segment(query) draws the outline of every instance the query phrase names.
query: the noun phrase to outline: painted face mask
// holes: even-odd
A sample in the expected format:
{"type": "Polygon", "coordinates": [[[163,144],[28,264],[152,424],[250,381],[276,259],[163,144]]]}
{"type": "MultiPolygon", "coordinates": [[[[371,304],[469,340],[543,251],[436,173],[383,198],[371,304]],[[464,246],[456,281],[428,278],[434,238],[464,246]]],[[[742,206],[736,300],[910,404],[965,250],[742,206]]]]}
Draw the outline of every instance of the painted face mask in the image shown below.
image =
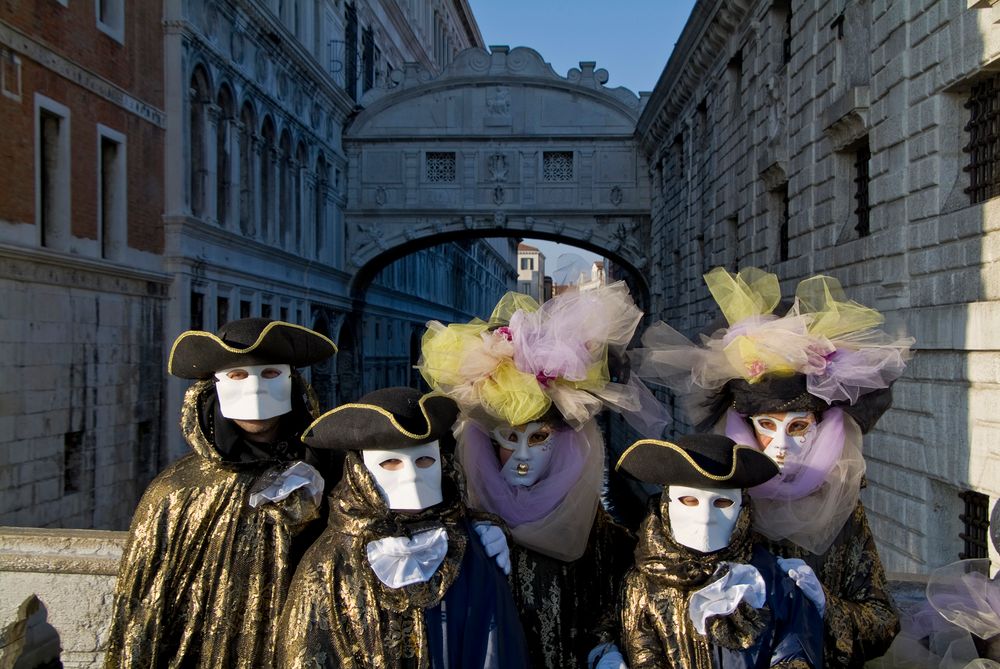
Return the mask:
{"type": "Polygon", "coordinates": [[[543,423],[533,422],[519,428],[505,426],[494,429],[492,435],[500,448],[501,474],[510,485],[529,487],[546,475],[553,451],[553,429],[543,423]]]}
{"type": "Polygon", "coordinates": [[[703,553],[709,553],[717,551],[728,546],[742,507],[742,493],[740,489],[703,489],[680,486],[669,486],[667,492],[669,497],[668,512],[674,539],[679,544],[703,553]]]}
{"type": "Polygon", "coordinates": [[[366,450],[362,452],[364,464],[374,477],[378,489],[390,509],[400,511],[419,511],[440,503],[443,499],[441,479],[442,474],[439,445],[437,440],[423,445],[390,450],[366,450]]]}
{"type": "Polygon", "coordinates": [[[764,453],[773,459],[778,465],[781,478],[786,481],[793,481],[817,436],[817,426],[815,416],[812,412],[788,412],[755,415],[751,417],[758,442],[764,449],[764,453]]]}
{"type": "Polygon", "coordinates": [[[254,365],[231,368],[219,371],[215,375],[217,380],[216,387],[222,415],[230,419],[253,420],[264,420],[288,413],[292,410],[291,399],[291,367],[285,363],[272,365],[254,365]]]}

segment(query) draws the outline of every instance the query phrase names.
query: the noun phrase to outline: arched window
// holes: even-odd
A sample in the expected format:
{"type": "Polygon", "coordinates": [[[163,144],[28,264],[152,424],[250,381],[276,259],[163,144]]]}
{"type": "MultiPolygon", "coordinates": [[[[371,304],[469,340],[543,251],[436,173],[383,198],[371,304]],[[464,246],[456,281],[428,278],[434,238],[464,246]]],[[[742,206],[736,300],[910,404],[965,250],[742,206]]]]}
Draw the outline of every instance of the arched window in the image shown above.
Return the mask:
{"type": "Polygon", "coordinates": [[[328,187],[329,169],[324,155],[320,153],[317,159],[314,192],[314,242],[315,246],[313,256],[317,258],[324,257],[326,244],[328,240],[326,210],[326,195],[328,187]]]}
{"type": "Polygon", "coordinates": [[[208,172],[207,157],[207,109],[212,97],[208,76],[204,68],[200,65],[195,68],[191,79],[189,92],[190,96],[189,124],[190,140],[190,163],[189,168],[190,186],[189,201],[191,214],[202,217],[205,213],[208,172]]]}
{"type": "Polygon", "coordinates": [[[308,156],[305,144],[301,140],[297,146],[294,166],[293,209],[294,214],[291,220],[294,240],[294,248],[298,253],[303,253],[303,233],[308,209],[304,186],[305,173],[308,163],[308,156]]]}
{"type": "Polygon", "coordinates": [[[278,161],[279,167],[279,197],[277,237],[279,246],[288,246],[291,241],[290,229],[294,215],[293,207],[292,184],[291,172],[292,168],[291,138],[287,130],[284,130],[281,135],[279,150],[280,154],[278,161]]]}
{"type": "Polygon", "coordinates": [[[260,219],[262,239],[267,240],[274,228],[276,181],[276,174],[275,163],[277,156],[275,141],[275,128],[272,120],[268,115],[263,122],[261,132],[260,184],[261,196],[261,214],[260,219]]]}
{"type": "Polygon", "coordinates": [[[254,145],[256,121],[252,105],[247,101],[242,107],[240,117],[239,151],[240,171],[240,191],[239,210],[240,230],[244,235],[251,236],[256,233],[254,198],[254,180],[255,176],[254,157],[254,145]]]}
{"type": "Polygon", "coordinates": [[[222,227],[228,227],[231,214],[232,182],[232,168],[233,130],[235,118],[235,109],[232,94],[227,86],[222,86],[217,97],[217,103],[219,110],[219,116],[217,132],[216,173],[216,196],[217,220],[222,227]]]}

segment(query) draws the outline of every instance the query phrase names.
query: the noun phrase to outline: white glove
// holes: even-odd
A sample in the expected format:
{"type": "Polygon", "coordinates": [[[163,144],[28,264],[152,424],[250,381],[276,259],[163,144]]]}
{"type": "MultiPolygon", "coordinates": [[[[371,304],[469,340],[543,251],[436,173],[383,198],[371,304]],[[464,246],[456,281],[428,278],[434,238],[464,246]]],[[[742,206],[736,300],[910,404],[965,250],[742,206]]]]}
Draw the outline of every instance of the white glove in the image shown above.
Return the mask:
{"type": "Polygon", "coordinates": [[[782,570],[784,570],[806,597],[814,603],[822,617],[825,612],[825,594],[822,586],[813,569],[802,560],[797,558],[780,558],[776,559],[782,570]]]}
{"type": "Polygon", "coordinates": [[[629,669],[623,657],[617,646],[612,643],[602,643],[595,647],[588,655],[587,665],[589,669],[629,669]]]}
{"type": "Polygon", "coordinates": [[[510,553],[505,534],[499,526],[486,522],[474,523],[474,528],[479,537],[487,555],[495,558],[497,564],[505,574],[509,575],[511,571],[510,553]]]}
{"type": "Polygon", "coordinates": [[[745,600],[752,608],[759,609],[766,603],[766,588],[762,576],[753,565],[723,562],[718,566],[717,573],[728,565],[728,571],[721,577],[689,595],[689,615],[697,631],[702,635],[706,634],[707,619],[714,616],[726,616],[734,612],[740,602],[745,600]]]}

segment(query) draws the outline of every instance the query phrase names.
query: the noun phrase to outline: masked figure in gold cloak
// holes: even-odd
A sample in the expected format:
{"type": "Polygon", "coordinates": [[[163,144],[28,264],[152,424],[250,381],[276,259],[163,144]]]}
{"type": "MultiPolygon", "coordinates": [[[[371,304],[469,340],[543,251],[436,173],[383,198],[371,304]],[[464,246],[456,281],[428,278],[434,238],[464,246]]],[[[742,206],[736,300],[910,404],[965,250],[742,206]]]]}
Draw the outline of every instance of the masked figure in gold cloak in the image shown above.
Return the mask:
{"type": "Polygon", "coordinates": [[[297,536],[319,516],[324,480],[314,465],[336,476],[312,457],[298,437],[316,414],[315,399],[295,368],[323,361],[337,350],[328,338],[298,325],[263,319],[243,319],[226,324],[217,335],[201,331],[186,331],[173,343],[168,370],[177,377],[199,380],[186,392],[180,427],[193,452],[171,465],[150,484],[135,511],[117,582],[105,667],[139,669],[195,667],[260,669],[273,666],[276,625],[294,568],[297,536]]]}

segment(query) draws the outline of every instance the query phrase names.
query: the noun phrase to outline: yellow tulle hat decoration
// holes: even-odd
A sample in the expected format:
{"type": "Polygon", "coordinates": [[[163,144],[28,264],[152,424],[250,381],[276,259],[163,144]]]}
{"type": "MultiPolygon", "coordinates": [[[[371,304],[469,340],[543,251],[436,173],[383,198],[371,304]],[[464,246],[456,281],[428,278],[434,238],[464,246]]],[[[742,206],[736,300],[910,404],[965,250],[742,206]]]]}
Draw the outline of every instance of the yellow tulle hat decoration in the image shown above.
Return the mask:
{"type": "Polygon", "coordinates": [[[466,381],[469,376],[467,366],[473,351],[482,347],[482,334],[488,330],[488,324],[477,319],[467,324],[454,324],[429,328],[424,334],[421,342],[422,359],[418,367],[421,374],[431,388],[438,388],[458,385],[466,381]]]}
{"type": "Polygon", "coordinates": [[[720,308],[728,323],[732,325],[752,317],[771,313],[780,301],[780,287],[777,276],[752,267],[746,268],[734,275],[722,267],[718,267],[703,276],[707,287],[720,308]]]}
{"type": "Polygon", "coordinates": [[[500,363],[490,376],[478,382],[480,399],[487,412],[502,419],[509,425],[522,425],[543,416],[551,406],[551,400],[542,390],[535,376],[518,370],[512,361],[508,360],[500,363]]]}
{"type": "Polygon", "coordinates": [[[796,290],[796,297],[799,313],[812,315],[812,319],[808,329],[811,334],[835,340],[845,335],[873,329],[883,325],[884,317],[876,311],[847,298],[840,283],[836,278],[824,275],[818,275],[800,282],[796,290]]]}
{"type": "Polygon", "coordinates": [[[527,312],[535,312],[540,308],[538,302],[533,298],[527,294],[510,291],[506,293],[500,300],[494,309],[490,317],[489,322],[489,326],[505,325],[509,323],[513,314],[519,310],[527,312]]]}

